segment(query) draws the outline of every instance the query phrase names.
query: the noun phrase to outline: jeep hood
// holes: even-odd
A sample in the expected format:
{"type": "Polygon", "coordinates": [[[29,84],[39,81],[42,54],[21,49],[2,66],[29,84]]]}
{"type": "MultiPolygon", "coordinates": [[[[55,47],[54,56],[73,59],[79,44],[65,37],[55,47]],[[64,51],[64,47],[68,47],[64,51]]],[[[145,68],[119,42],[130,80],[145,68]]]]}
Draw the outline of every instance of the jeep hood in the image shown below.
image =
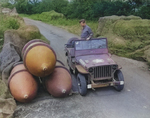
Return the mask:
{"type": "Polygon", "coordinates": [[[89,55],[76,57],[77,62],[79,63],[84,67],[88,68],[98,66],[108,65],[112,65],[116,64],[110,57],[108,54],[103,54],[101,55],[89,55]]]}

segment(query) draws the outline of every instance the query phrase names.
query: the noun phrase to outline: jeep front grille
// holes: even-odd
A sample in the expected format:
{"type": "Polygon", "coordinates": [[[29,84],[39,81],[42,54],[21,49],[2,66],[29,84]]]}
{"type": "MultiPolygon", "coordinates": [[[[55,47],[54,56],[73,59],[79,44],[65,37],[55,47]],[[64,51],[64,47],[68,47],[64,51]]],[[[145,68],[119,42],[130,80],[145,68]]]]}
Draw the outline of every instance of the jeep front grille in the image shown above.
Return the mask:
{"type": "Polygon", "coordinates": [[[94,78],[102,78],[111,77],[112,75],[112,66],[100,66],[98,67],[94,67],[94,78]]]}

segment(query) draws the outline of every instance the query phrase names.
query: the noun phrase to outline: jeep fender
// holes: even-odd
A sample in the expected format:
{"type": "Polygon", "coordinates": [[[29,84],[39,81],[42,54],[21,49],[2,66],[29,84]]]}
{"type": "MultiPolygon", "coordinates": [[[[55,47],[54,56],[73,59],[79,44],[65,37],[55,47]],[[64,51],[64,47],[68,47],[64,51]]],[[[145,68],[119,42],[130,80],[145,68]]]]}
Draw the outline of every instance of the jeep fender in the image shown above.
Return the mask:
{"type": "Polygon", "coordinates": [[[88,72],[80,65],[76,65],[76,69],[79,70],[77,71],[83,74],[89,74],[89,72],[88,72]]]}

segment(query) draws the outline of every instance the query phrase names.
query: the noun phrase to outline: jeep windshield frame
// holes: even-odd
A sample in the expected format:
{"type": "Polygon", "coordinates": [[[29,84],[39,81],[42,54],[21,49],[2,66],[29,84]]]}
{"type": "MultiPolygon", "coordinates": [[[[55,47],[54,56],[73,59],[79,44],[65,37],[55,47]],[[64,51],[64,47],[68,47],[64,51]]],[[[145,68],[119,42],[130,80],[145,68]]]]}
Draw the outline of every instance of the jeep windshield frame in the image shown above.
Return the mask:
{"type": "Polygon", "coordinates": [[[74,43],[75,46],[74,47],[76,51],[87,50],[102,49],[107,49],[107,39],[105,38],[97,38],[99,39],[94,39],[90,40],[86,41],[88,40],[81,40],[75,41],[75,45],[74,43]]]}

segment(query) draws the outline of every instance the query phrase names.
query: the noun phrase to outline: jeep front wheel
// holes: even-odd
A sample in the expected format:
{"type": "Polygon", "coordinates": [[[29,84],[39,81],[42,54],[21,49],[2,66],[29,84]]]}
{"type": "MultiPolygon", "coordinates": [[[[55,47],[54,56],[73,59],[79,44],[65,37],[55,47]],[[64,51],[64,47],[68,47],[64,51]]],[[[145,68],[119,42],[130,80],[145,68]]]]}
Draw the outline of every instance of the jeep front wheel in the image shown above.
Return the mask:
{"type": "Polygon", "coordinates": [[[86,81],[85,76],[79,73],[77,76],[78,89],[80,94],[80,95],[85,96],[87,93],[87,85],[86,81]]]}
{"type": "Polygon", "coordinates": [[[124,87],[124,78],[122,72],[119,70],[117,70],[114,75],[114,79],[117,81],[120,81],[120,83],[123,83],[122,85],[118,85],[114,86],[117,91],[119,91],[123,90],[124,87]]]}

